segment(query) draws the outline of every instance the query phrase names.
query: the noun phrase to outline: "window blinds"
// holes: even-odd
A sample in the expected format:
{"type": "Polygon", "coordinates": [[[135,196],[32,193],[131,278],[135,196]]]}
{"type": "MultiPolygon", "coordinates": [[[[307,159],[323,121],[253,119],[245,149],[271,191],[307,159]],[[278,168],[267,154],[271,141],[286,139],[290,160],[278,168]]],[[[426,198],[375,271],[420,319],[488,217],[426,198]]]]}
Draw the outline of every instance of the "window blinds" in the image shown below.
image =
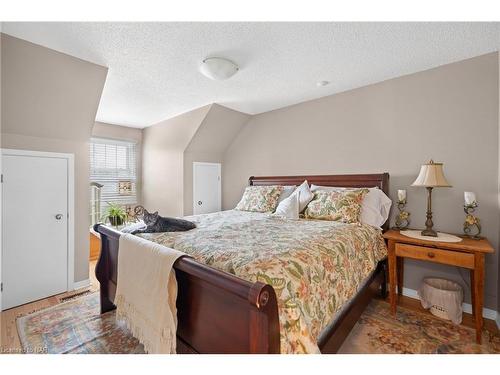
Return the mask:
{"type": "MultiPolygon", "coordinates": [[[[101,189],[101,215],[107,206],[107,202],[125,205],[137,204],[136,195],[137,148],[135,142],[130,142],[98,138],[92,138],[89,145],[90,165],[90,182],[94,182],[103,185],[101,189]]],[[[96,207],[96,203],[91,201],[91,209],[96,207]]]]}

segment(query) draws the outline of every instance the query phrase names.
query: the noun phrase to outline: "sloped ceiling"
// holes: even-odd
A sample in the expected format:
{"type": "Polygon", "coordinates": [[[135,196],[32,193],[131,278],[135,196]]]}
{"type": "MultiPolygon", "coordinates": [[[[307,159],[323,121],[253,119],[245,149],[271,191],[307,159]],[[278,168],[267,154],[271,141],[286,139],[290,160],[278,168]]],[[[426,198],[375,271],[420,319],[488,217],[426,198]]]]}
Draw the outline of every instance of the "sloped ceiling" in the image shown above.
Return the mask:
{"type": "Polygon", "coordinates": [[[499,23],[463,22],[343,22],[156,22],[10,22],[3,24],[4,32],[83,59],[107,66],[110,70],[97,116],[98,121],[143,128],[210,103],[218,103],[247,114],[256,114],[325,96],[495,51],[500,48],[499,23]],[[198,67],[203,59],[211,56],[221,56],[234,60],[242,69],[228,81],[212,81],[198,73],[198,67]],[[331,81],[326,87],[316,87],[316,81],[331,81]]]}
{"type": "Polygon", "coordinates": [[[142,147],[143,151],[142,180],[142,186],[143,204],[146,208],[159,211],[162,215],[183,216],[183,201],[184,191],[183,187],[184,161],[184,152],[212,106],[208,105],[161,122],[143,130],[143,136],[142,147]]]}
{"type": "Polygon", "coordinates": [[[251,116],[240,112],[229,109],[217,104],[212,104],[208,112],[184,152],[217,153],[221,154],[225,152],[245,123],[249,120],[251,116]]]}
{"type": "Polygon", "coordinates": [[[107,74],[107,68],[67,55],[6,35],[2,33],[2,132],[37,137],[87,141],[90,136],[107,74]]]}

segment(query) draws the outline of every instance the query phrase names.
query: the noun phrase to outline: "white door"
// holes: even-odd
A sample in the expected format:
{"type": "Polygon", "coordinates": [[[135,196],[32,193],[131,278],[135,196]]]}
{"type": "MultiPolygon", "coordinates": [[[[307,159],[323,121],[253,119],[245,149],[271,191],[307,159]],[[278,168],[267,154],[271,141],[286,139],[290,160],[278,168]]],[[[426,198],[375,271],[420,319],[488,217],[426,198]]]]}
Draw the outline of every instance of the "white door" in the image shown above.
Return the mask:
{"type": "Polygon", "coordinates": [[[193,212],[195,215],[215,212],[221,210],[221,163],[209,163],[193,162],[193,212]]]}
{"type": "Polygon", "coordinates": [[[3,177],[2,202],[2,265],[3,299],[2,308],[6,309],[63,292],[68,291],[68,203],[69,171],[68,164],[70,160],[66,158],[35,156],[37,153],[22,155],[10,154],[4,150],[2,157],[3,177]]]}

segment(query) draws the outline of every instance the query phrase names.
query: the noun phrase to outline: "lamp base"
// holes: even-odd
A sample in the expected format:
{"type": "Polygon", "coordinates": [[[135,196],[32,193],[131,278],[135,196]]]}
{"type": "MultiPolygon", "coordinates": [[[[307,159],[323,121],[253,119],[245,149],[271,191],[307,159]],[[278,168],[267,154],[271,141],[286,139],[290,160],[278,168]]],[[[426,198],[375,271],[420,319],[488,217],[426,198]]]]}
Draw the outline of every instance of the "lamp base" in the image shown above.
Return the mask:
{"type": "Polygon", "coordinates": [[[438,237],[437,232],[432,229],[433,228],[432,213],[432,187],[427,187],[428,193],[427,209],[425,227],[426,225],[426,229],[424,229],[421,233],[422,236],[434,237],[438,237]]]}
{"type": "Polygon", "coordinates": [[[438,237],[438,236],[437,232],[431,229],[427,228],[427,229],[421,231],[421,235],[424,236],[434,237],[438,237]]]}

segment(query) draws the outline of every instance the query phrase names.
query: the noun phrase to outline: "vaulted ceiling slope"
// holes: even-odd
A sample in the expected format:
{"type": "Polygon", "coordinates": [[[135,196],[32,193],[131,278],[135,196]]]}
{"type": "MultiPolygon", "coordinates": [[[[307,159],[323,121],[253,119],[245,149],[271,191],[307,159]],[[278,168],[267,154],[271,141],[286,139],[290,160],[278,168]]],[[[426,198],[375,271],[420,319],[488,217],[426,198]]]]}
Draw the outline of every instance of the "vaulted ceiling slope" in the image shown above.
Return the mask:
{"type": "Polygon", "coordinates": [[[143,152],[143,178],[142,182],[143,202],[145,207],[156,207],[163,215],[180,216],[192,213],[192,165],[193,161],[221,162],[225,152],[245,124],[251,116],[224,107],[216,104],[212,104],[187,112],[144,129],[142,142],[143,152]],[[165,197],[175,197],[175,199],[165,199],[165,197]]]}
{"type": "Polygon", "coordinates": [[[86,142],[90,137],[107,73],[107,68],[18,39],[2,33],[2,65],[2,132],[27,136],[70,140],[86,142]]]}
{"type": "Polygon", "coordinates": [[[499,50],[499,23],[208,23],[70,23],[17,22],[3,24],[3,32],[110,68],[97,117],[98,121],[138,127],[144,127],[211,103],[217,103],[248,114],[256,114],[457,61],[499,50]],[[241,70],[228,81],[211,81],[197,71],[200,61],[209,56],[223,56],[236,62],[241,70]],[[322,80],[330,81],[329,86],[317,87],[315,83],[322,80]]]}
{"type": "Polygon", "coordinates": [[[249,120],[251,116],[245,114],[237,111],[232,110],[217,104],[212,104],[210,108],[184,152],[199,153],[212,153],[223,154],[240,131],[245,123],[249,120]]]}

